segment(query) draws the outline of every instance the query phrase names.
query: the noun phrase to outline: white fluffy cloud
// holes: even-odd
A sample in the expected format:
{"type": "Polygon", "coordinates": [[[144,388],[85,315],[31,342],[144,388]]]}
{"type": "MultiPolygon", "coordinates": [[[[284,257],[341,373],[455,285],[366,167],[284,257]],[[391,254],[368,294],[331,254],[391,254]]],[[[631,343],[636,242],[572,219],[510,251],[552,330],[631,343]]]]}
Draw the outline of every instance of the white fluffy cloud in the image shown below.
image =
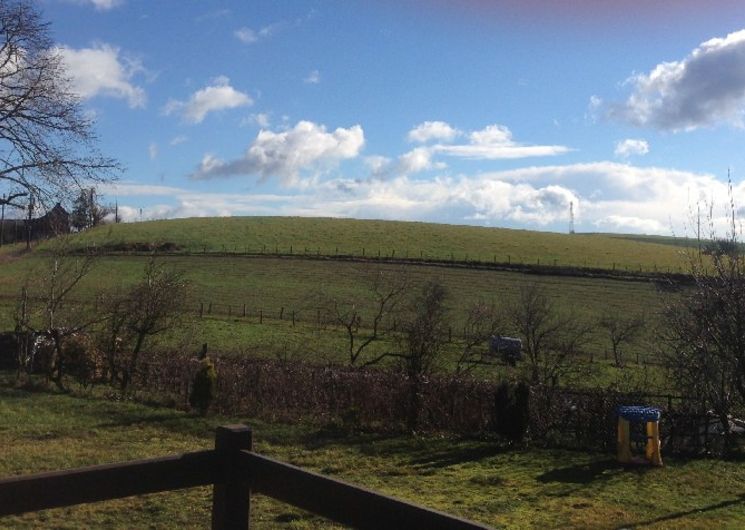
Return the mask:
{"type": "Polygon", "coordinates": [[[461,133],[447,123],[442,121],[425,121],[409,131],[407,137],[410,142],[425,143],[432,140],[446,141],[447,142],[451,141],[461,133]]]}
{"type": "Polygon", "coordinates": [[[253,104],[252,98],[246,94],[237,90],[231,86],[229,78],[225,76],[219,76],[213,80],[211,84],[195,92],[187,101],[169,100],[162,111],[167,115],[177,113],[181,115],[183,119],[191,123],[201,123],[210,112],[249,106],[253,104]]]}
{"type": "Polygon", "coordinates": [[[665,130],[689,130],[722,122],[742,126],[745,107],[745,30],[741,30],[720,38],[713,38],[701,44],[682,60],[660,63],[647,74],[634,75],[626,81],[633,89],[626,102],[609,106],[608,111],[610,116],[637,126],[645,126],[665,130]]]}
{"type": "Polygon", "coordinates": [[[432,147],[436,151],[451,156],[472,159],[484,160],[511,159],[545,156],[552,156],[566,153],[571,150],[565,146],[555,145],[526,145],[518,143],[513,140],[511,131],[505,125],[492,124],[479,131],[474,131],[469,134],[469,143],[460,145],[439,144],[432,147]]]}
{"type": "Polygon", "coordinates": [[[649,153],[649,146],[647,141],[642,139],[626,139],[616,143],[614,154],[618,157],[627,158],[633,155],[645,155],[649,153]]]}
{"type": "Polygon", "coordinates": [[[153,160],[157,157],[159,153],[159,149],[157,143],[153,142],[151,142],[148,147],[148,151],[149,157],[152,161],[153,160]]]}
{"type": "Polygon", "coordinates": [[[415,173],[431,169],[442,169],[447,166],[442,163],[437,163],[432,161],[432,151],[425,147],[418,147],[400,156],[398,160],[397,168],[397,172],[401,174],[408,174],[415,173]]]}
{"type": "Polygon", "coordinates": [[[286,184],[296,183],[300,173],[309,170],[320,170],[335,166],[341,160],[354,158],[358,156],[364,144],[364,134],[361,126],[355,125],[349,128],[339,128],[329,133],[324,126],[308,121],[300,121],[291,129],[280,132],[261,130],[248,148],[244,156],[238,159],[226,162],[211,155],[205,155],[199,168],[191,177],[198,179],[205,179],[238,175],[257,175],[264,179],[277,176],[286,184]]]}
{"type": "Polygon", "coordinates": [[[131,108],[144,107],[146,102],[146,94],[142,88],[132,83],[132,79],[137,74],[145,71],[139,61],[123,56],[120,49],[104,43],[100,43],[88,48],[75,49],[63,46],[56,49],[63,59],[71,80],[71,89],[83,99],[99,96],[108,96],[127,100],[131,108]]]}

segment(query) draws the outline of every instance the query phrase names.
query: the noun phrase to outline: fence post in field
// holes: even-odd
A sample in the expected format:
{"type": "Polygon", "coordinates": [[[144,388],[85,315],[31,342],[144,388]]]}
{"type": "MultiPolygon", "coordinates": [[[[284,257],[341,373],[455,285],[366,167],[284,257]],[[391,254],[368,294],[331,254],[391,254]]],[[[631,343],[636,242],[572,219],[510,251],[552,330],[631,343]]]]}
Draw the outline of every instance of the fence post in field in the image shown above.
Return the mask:
{"type": "Polygon", "coordinates": [[[279,320],[281,320],[283,319],[284,307],[281,307],[279,314],[279,320]]]}
{"type": "Polygon", "coordinates": [[[215,441],[215,450],[219,458],[219,464],[223,467],[225,479],[224,483],[216,483],[213,489],[212,524],[212,530],[237,529],[249,529],[250,493],[249,477],[241,476],[238,461],[240,450],[252,450],[252,433],[249,427],[242,425],[217,426],[215,441]]]}
{"type": "Polygon", "coordinates": [[[229,303],[228,308],[228,317],[231,317],[232,315],[232,307],[229,303]]]}
{"type": "Polygon", "coordinates": [[[212,312],[212,302],[209,302],[208,309],[208,314],[211,314],[212,312]]]}
{"type": "Polygon", "coordinates": [[[295,311],[293,310],[291,315],[292,319],[292,325],[294,328],[295,324],[295,311]]]}
{"type": "Polygon", "coordinates": [[[204,309],[204,303],[202,302],[200,302],[199,313],[199,317],[201,318],[203,317],[204,309]]]}

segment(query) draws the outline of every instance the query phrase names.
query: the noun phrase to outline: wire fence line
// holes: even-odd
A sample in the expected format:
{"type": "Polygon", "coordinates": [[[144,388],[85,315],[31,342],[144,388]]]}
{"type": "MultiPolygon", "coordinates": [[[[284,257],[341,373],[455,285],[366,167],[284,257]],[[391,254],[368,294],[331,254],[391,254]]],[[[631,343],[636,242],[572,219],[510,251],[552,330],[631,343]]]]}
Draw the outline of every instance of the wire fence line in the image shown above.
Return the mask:
{"type": "Polygon", "coordinates": [[[320,247],[264,245],[258,248],[237,245],[207,246],[187,248],[180,248],[172,244],[153,245],[149,244],[90,246],[90,250],[106,255],[150,255],[155,254],[173,256],[200,256],[223,257],[230,256],[319,259],[406,264],[419,264],[504,270],[527,270],[532,272],[557,273],[566,275],[595,276],[606,274],[610,277],[632,278],[642,276],[646,278],[658,276],[687,276],[685,265],[660,265],[656,263],[604,262],[591,259],[563,260],[557,257],[529,257],[517,254],[501,253],[432,252],[377,248],[373,250],[363,247],[353,250],[336,247],[325,249],[320,247]]]}
{"type": "MultiPolygon", "coordinates": [[[[256,324],[286,322],[292,326],[301,325],[309,325],[315,327],[319,331],[335,328],[342,329],[343,325],[323,308],[309,308],[295,309],[288,306],[281,306],[273,308],[263,308],[251,307],[248,303],[201,302],[196,306],[195,313],[199,318],[240,319],[247,323],[256,324]]],[[[448,343],[467,341],[473,339],[463,325],[452,325],[448,327],[448,343]]],[[[627,356],[632,363],[635,359],[636,365],[663,366],[662,362],[656,360],[654,356],[642,355],[639,350],[627,356]]],[[[607,348],[585,350],[580,356],[592,361],[612,359],[612,355],[607,348]]],[[[382,321],[378,329],[382,332],[395,333],[402,330],[402,323],[397,317],[388,317],[382,321]]]]}

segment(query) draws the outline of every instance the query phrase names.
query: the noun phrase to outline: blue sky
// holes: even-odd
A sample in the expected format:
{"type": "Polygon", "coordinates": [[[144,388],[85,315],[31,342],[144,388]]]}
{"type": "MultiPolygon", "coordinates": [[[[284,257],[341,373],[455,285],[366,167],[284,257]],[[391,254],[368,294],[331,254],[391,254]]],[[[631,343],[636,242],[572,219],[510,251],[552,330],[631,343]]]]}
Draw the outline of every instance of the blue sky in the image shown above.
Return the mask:
{"type": "Polygon", "coordinates": [[[102,150],[127,167],[117,184],[103,187],[106,202],[117,201],[127,220],[216,215],[293,215],[399,219],[567,231],[570,203],[574,205],[577,231],[683,233],[697,204],[714,202],[715,217],[722,217],[727,199],[726,175],[731,171],[736,202],[745,206],[745,4],[727,0],[703,7],[690,0],[661,0],[653,5],[639,0],[520,1],[442,0],[223,2],[200,0],[38,0],[83,106],[95,117],[102,150]]]}

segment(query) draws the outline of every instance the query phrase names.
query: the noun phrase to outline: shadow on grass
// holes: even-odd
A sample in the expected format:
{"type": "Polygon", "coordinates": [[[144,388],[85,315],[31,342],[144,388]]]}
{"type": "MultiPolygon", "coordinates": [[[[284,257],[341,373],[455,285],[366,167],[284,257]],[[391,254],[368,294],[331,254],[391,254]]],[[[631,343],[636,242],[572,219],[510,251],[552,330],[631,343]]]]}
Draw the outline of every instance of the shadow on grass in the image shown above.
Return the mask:
{"type": "Polygon", "coordinates": [[[455,447],[451,450],[440,451],[420,456],[409,461],[412,465],[421,469],[430,469],[443,468],[468,462],[473,462],[502,454],[510,450],[510,448],[496,444],[485,444],[473,447],[455,447]]]}
{"type": "MultiPolygon", "coordinates": [[[[607,459],[584,464],[580,464],[548,471],[538,476],[537,481],[544,483],[558,482],[569,484],[588,484],[599,481],[605,481],[626,468],[613,459],[607,459]]],[[[650,468],[644,467],[634,468],[637,473],[643,473],[650,468]]]]}
{"type": "Polygon", "coordinates": [[[624,524],[617,527],[617,530],[639,528],[656,524],[673,521],[683,518],[689,515],[700,514],[745,503],[745,493],[738,495],[737,499],[731,499],[707,506],[673,513],[655,518],[637,522],[624,524]]]}

